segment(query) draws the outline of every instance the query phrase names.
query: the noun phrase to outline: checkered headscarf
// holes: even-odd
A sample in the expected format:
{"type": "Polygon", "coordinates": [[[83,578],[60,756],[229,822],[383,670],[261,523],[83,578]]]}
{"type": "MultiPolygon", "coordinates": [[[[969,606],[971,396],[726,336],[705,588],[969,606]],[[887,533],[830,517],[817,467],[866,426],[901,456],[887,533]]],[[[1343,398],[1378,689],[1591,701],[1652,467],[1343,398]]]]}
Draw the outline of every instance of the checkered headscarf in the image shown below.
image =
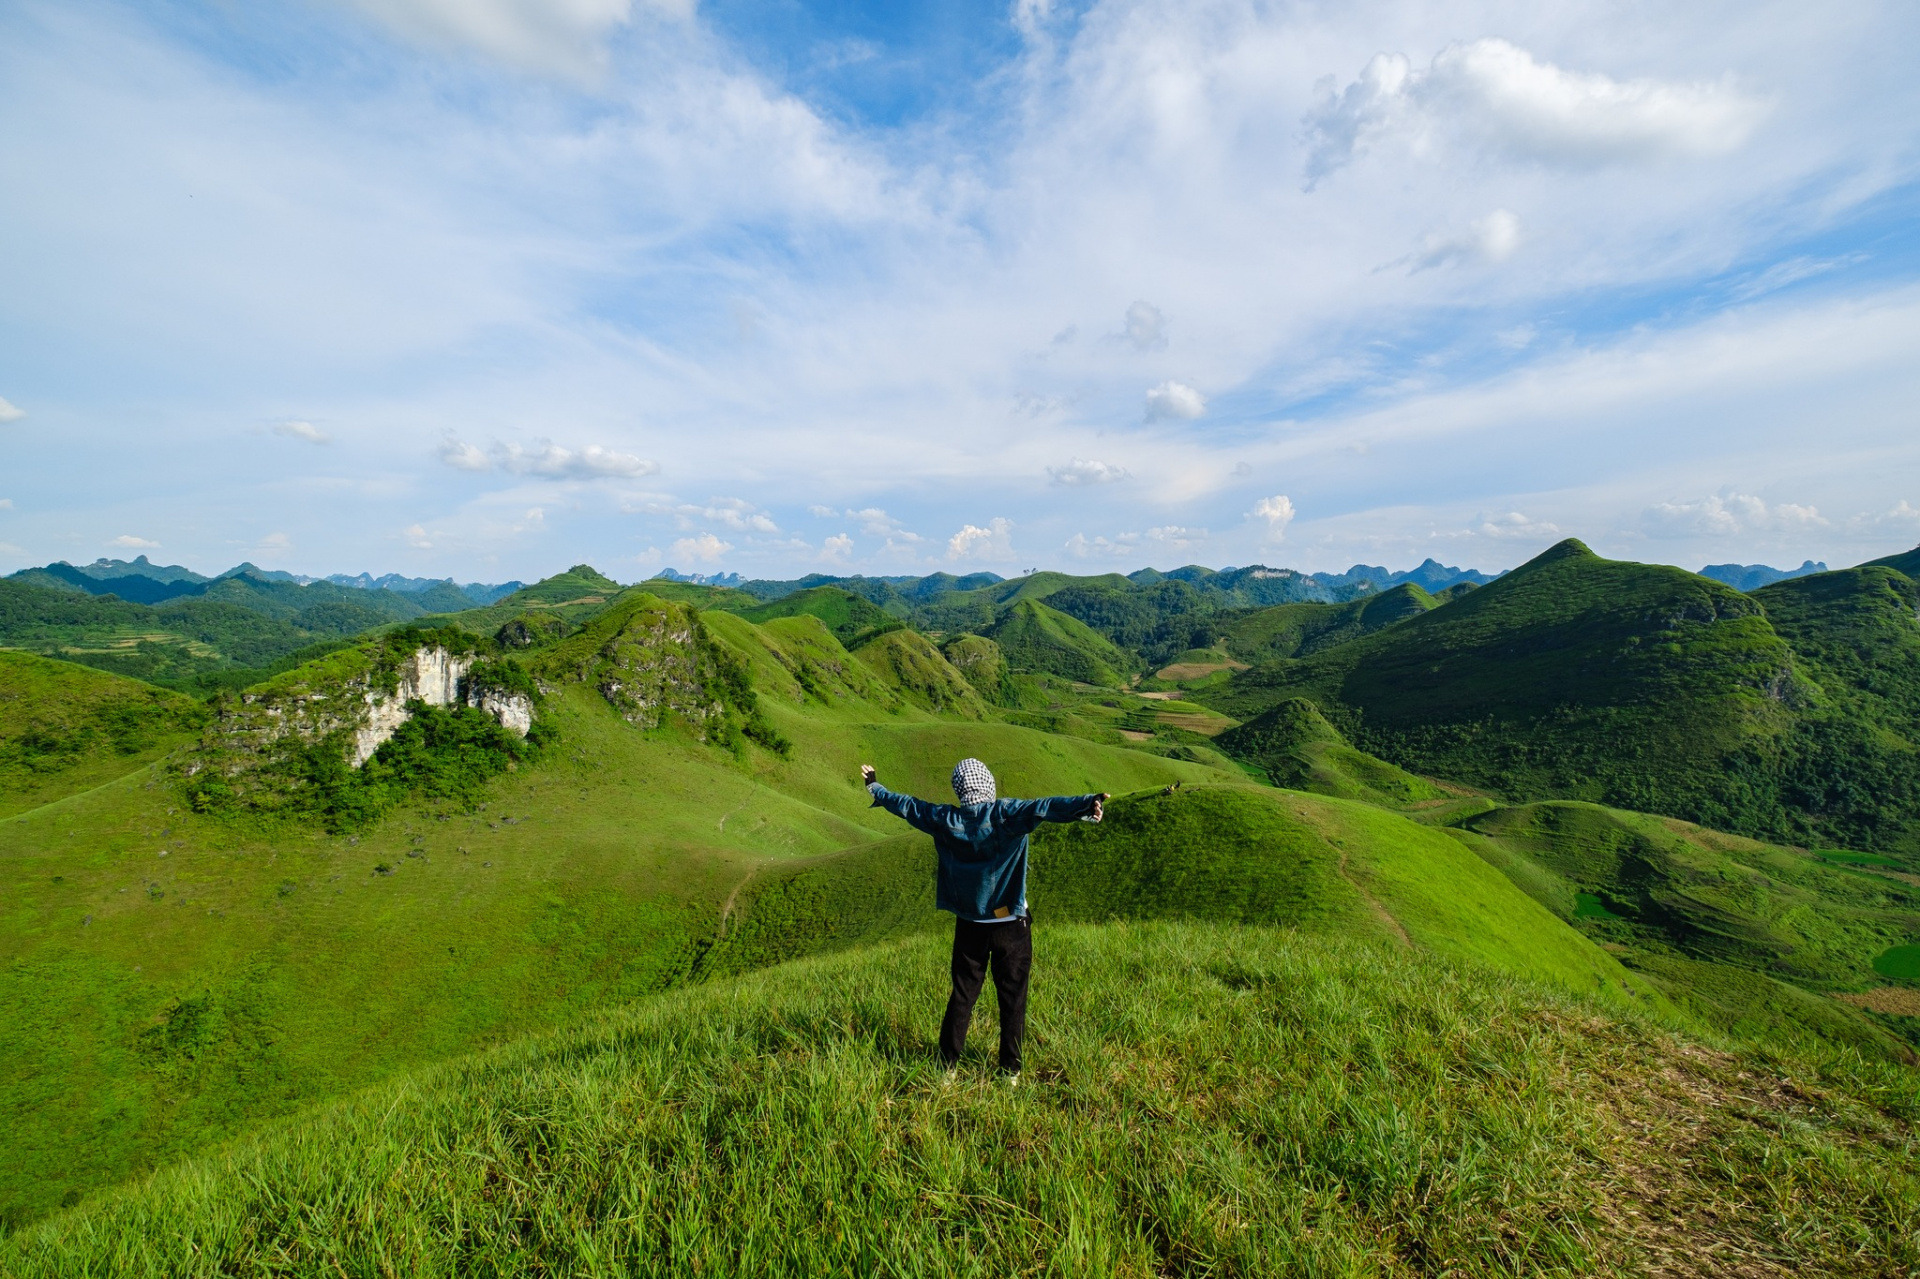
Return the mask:
{"type": "Polygon", "coordinates": [[[993,802],[996,798],[996,782],[991,772],[980,760],[968,758],[958,762],[953,771],[951,781],[954,792],[962,805],[969,805],[993,802]]]}

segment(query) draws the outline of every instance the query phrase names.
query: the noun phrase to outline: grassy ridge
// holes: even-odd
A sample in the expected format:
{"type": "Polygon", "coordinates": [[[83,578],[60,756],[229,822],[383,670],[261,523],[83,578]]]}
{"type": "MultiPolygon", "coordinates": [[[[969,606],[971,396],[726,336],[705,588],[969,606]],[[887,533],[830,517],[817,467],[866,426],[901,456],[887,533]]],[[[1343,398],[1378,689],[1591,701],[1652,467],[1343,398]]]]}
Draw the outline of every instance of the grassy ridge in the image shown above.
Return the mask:
{"type": "Polygon", "coordinates": [[[1312,699],[1356,746],[1410,770],[1521,798],[1576,798],[1687,817],[1734,829],[1750,829],[1778,814],[1778,802],[1727,767],[1749,749],[1775,753],[1794,722],[1789,703],[1817,695],[1796,677],[1793,653],[1768,624],[1759,604],[1726,586],[1675,569],[1605,561],[1570,540],[1487,586],[1396,625],[1299,660],[1262,664],[1194,697],[1244,720],[1295,695],[1312,699]]]}
{"type": "Polygon", "coordinates": [[[969,753],[992,760],[1010,787],[1036,792],[1134,787],[1220,775],[1210,769],[997,724],[937,717],[892,694],[812,618],[778,619],[764,628],[710,613],[711,630],[751,667],[766,718],[807,745],[791,760],[700,745],[681,729],[634,730],[589,686],[560,688],[541,710],[560,742],[541,762],[495,778],[483,805],[417,800],[363,832],[333,834],[303,823],[196,815],[160,775],[144,769],[103,788],[0,822],[0,862],[10,908],[0,942],[0,1158],[0,1212],[18,1222],[275,1114],[430,1060],[514,1037],[696,976],[728,895],[757,868],[897,834],[853,781],[863,758],[878,762],[891,780],[938,794],[953,760],[969,753]],[[812,693],[784,663],[811,663],[812,693]]]}
{"type": "Polygon", "coordinates": [[[997,643],[1011,672],[1051,674],[1086,683],[1105,686],[1120,686],[1136,662],[1089,626],[1034,599],[1020,597],[983,633],[997,643]]]}
{"type": "Polygon", "coordinates": [[[1218,626],[1220,640],[1236,659],[1250,663],[1305,656],[1403,621],[1436,607],[1434,597],[1414,583],[1404,583],[1380,594],[1340,604],[1302,603],[1275,605],[1218,626]]]}
{"type": "Polygon", "coordinates": [[[1862,1069],[1831,1075],[1700,1050],[1540,988],[1438,964],[1395,947],[1258,928],[1158,923],[1039,928],[1029,1071],[1017,1091],[989,1081],[977,1046],[957,1083],[943,1083],[930,1061],[946,954],[938,938],[882,946],[665,997],[372,1091],[24,1231],[3,1245],[0,1266],[18,1276],[433,1273],[1082,1274],[1643,1273],[1648,1268],[1729,1272],[1758,1256],[1791,1273],[1893,1277],[1920,1265],[1920,1201],[1906,1083],[1862,1069]]]}
{"type": "Polygon", "coordinates": [[[70,663],[0,650],[0,818],[30,809],[120,777],[190,739],[206,719],[203,708],[184,696],[70,663]]]}

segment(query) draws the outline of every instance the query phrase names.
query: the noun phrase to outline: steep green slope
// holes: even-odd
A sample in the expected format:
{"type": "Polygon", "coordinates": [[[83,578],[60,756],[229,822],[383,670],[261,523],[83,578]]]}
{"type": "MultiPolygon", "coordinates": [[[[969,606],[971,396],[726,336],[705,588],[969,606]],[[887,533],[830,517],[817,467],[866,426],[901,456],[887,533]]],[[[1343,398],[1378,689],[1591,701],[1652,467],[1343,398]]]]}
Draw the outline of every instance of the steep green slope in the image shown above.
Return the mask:
{"type": "Polygon", "coordinates": [[[202,708],[188,697],[70,663],[0,650],[0,817],[5,817],[102,784],[137,769],[192,738],[206,717],[202,708]]]}
{"type": "Polygon", "coordinates": [[[843,644],[862,632],[894,621],[891,615],[861,597],[835,587],[826,586],[798,592],[775,602],[740,611],[740,615],[755,622],[805,614],[820,618],[843,644]]]}
{"type": "MultiPolygon", "coordinates": [[[[725,614],[706,614],[707,631],[746,667],[761,715],[797,747],[787,759],[754,743],[701,742],[691,715],[639,705],[649,671],[665,682],[698,670],[640,642],[652,623],[687,620],[637,596],[562,642],[531,655],[553,688],[537,712],[558,742],[534,762],[494,777],[479,800],[421,795],[370,826],[340,830],[248,811],[197,814],[166,773],[152,769],[0,822],[0,870],[9,907],[0,936],[0,1207],[19,1222],[261,1120],[422,1062],[498,1041],[698,976],[730,893],[768,866],[898,834],[895,820],[868,807],[855,770],[871,759],[894,784],[941,797],[953,761],[967,754],[990,760],[1008,793],[1128,789],[1221,775],[1210,768],[992,723],[929,714],[883,683],[810,616],[755,625],[725,614]]],[[[304,699],[336,692],[311,670],[292,676],[253,709],[329,705],[304,699]]]]}
{"type": "Polygon", "coordinates": [[[1277,605],[1222,623],[1217,630],[1222,645],[1238,660],[1251,664],[1284,658],[1303,657],[1422,614],[1437,606],[1436,599],[1418,586],[1407,582],[1380,594],[1340,604],[1300,603],[1277,605]]]}
{"type": "Polygon", "coordinates": [[[1754,591],[1774,628],[1793,648],[1801,669],[1818,682],[1825,696],[1799,718],[1778,766],[1779,789],[1799,820],[1780,823],[1774,837],[1904,853],[1912,866],[1920,867],[1920,588],[1911,577],[1886,567],[1864,567],[1808,576],[1754,591]]]}
{"type": "Polygon", "coordinates": [[[1054,674],[1089,684],[1116,686],[1124,684],[1126,674],[1135,663],[1105,638],[1080,621],[1033,599],[1020,599],[1007,608],[984,634],[998,644],[1011,672],[1054,674]]]}
{"type": "Polygon", "coordinates": [[[1795,719],[1792,707],[1818,695],[1795,671],[1793,653],[1768,624],[1760,604],[1732,589],[1676,569],[1603,560],[1569,540],[1504,577],[1448,604],[1308,657],[1260,665],[1194,697],[1243,720],[1296,695],[1311,699],[1357,747],[1416,772],[1516,796],[1580,798],[1683,816],[1734,829],[1752,829],[1777,819],[1779,799],[1754,787],[1733,760],[1774,760],[1795,719]]]}
{"type": "Polygon", "coordinates": [[[887,632],[857,646],[853,655],[872,669],[882,681],[898,691],[909,702],[924,709],[978,719],[985,715],[984,705],[970,683],[929,640],[914,631],[904,629],[887,632]]]}
{"type": "Polygon", "coordinates": [[[1915,549],[1871,561],[1860,567],[1885,567],[1893,569],[1911,578],[1920,579],[1920,546],[1915,549]]]}
{"type": "Polygon", "coordinates": [[[1214,738],[1215,745],[1235,758],[1253,764],[1276,786],[1352,799],[1396,810],[1430,823],[1448,823],[1492,805],[1489,800],[1417,776],[1355,748],[1305,698],[1290,698],[1245,724],[1224,731],[1214,738]]]}
{"type": "Polygon", "coordinates": [[[1852,1006],[1816,997],[1819,993],[1861,991],[1885,984],[1872,965],[1879,955],[1920,935],[1920,890],[1896,879],[1825,864],[1809,855],[1672,821],[1580,803],[1551,802],[1494,810],[1467,819],[1456,836],[1564,919],[1596,939],[1618,946],[1631,965],[1659,979],[1673,995],[1690,999],[1707,1019],[1731,1031],[1805,1042],[1822,1040],[1893,1058],[1908,1055],[1890,1034],[1852,1006]]]}
{"type": "MultiPolygon", "coordinates": [[[[1920,1168],[1906,1134],[1916,1115],[1906,1081],[1864,1070],[1838,1073],[1708,1050],[1539,987],[1448,966],[1395,946],[1260,928],[1158,923],[1039,928],[1028,1071],[1016,1090],[981,1077],[979,1047],[953,1082],[931,1069],[932,1035],[947,962],[940,938],[883,946],[671,995],[370,1091],[43,1223],[0,1245],[0,1269],[26,1277],[117,1272],[163,1274],[977,1274],[1224,1275],[1769,1273],[1897,1277],[1919,1266],[1920,1168]]],[[[974,1041],[991,1042],[993,1013],[983,1006],[974,1041]]]]}
{"type": "Polygon", "coordinates": [[[943,656],[968,680],[983,701],[993,704],[1010,703],[1012,696],[1008,682],[1009,672],[1005,657],[997,643],[982,636],[962,634],[948,639],[942,647],[943,656]]]}

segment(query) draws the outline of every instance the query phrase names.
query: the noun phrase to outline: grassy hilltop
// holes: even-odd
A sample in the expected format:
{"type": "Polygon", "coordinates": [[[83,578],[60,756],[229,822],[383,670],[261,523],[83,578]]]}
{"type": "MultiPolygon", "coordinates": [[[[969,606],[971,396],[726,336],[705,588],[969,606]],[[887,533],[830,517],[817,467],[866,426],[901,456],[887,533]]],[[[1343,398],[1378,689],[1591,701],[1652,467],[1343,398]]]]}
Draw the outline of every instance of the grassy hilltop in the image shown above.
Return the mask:
{"type": "Polygon", "coordinates": [[[21,1276],[103,1273],[686,1273],[1228,1273],[1761,1274],[1903,1275],[1919,1263],[1910,1092],[1887,1074],[1816,1072],[1702,1048],[1540,987],[1446,964],[1390,943],[1216,924],[1143,923],[1051,928],[1031,1013],[1038,1064],[1011,1093],[973,1064],[951,1085],[931,1068],[927,1000],[943,979],[939,939],[881,945],[656,999],[358,1095],[15,1236],[0,1263],[21,1276]]]}
{"type": "Polygon", "coordinates": [[[678,582],[625,588],[583,565],[479,609],[402,621],[204,704],[58,662],[0,654],[0,675],[68,736],[49,790],[1,770],[0,860],[11,902],[0,940],[0,1273],[875,1271],[1694,1273],[1908,1273],[1920,1256],[1911,1000],[1920,1012],[1920,896],[1892,856],[1847,850],[1894,838],[1857,798],[1911,737],[1909,577],[1889,566],[1795,579],[1747,596],[1686,573],[1607,563],[1572,543],[1493,583],[1301,603],[1293,577],[925,580],[897,600],[816,582],[781,600],[678,582]],[[959,755],[989,760],[1005,794],[1115,791],[1107,822],[1043,828],[1031,871],[1041,957],[1029,1078],[1011,1095],[973,1064],[945,1086],[928,1070],[943,968],[926,841],[868,806],[854,767],[870,760],[891,786],[937,796],[959,755]],[[1838,799],[1767,792],[1846,838],[1809,851],[1625,810],[1677,808],[1716,778],[1852,753],[1838,799]],[[411,669],[460,671],[454,704],[418,706],[358,770],[345,761],[382,691],[411,669]],[[1172,657],[1205,675],[1140,682],[1172,657]],[[1226,590],[1280,593],[1276,606],[1238,605],[1226,590]]]}
{"type": "Polygon", "coordinates": [[[1270,660],[1193,691],[1192,698],[1246,721],[1293,697],[1311,700],[1356,746],[1419,774],[1441,777],[1517,799],[1578,799],[1671,815],[1779,842],[1841,845],[1908,856],[1920,870],[1920,781],[1913,763],[1920,730],[1920,641],[1914,618],[1913,580],[1887,567],[1812,575],[1749,594],[1677,569],[1604,560],[1570,539],[1485,587],[1305,656],[1270,660]]]}

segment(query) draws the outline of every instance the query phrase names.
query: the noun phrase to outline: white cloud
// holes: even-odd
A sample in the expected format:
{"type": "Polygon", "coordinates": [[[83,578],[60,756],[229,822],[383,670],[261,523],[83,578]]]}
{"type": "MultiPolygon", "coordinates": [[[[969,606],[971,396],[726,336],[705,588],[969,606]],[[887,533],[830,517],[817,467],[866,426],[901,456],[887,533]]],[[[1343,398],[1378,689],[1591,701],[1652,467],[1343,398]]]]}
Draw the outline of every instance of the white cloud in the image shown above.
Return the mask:
{"type": "Polygon", "coordinates": [[[527,448],[512,444],[497,446],[494,453],[501,468],[512,473],[559,480],[587,480],[605,478],[636,478],[660,472],[658,463],[592,444],[573,450],[542,440],[527,448]]]}
{"type": "Polygon", "coordinates": [[[1171,525],[1161,527],[1149,528],[1145,535],[1147,540],[1175,549],[1185,550],[1207,539],[1208,531],[1203,528],[1197,529],[1171,525]]]}
{"type": "Polygon", "coordinates": [[[1531,53],[1499,38],[1447,45],[1424,71],[1416,71],[1404,55],[1381,53],[1371,59],[1356,81],[1337,94],[1329,87],[1304,121],[1309,150],[1305,171],[1310,187],[1389,134],[1403,134],[1418,147],[1432,148],[1438,134],[1453,134],[1470,143],[1515,157],[1577,167],[1723,154],[1743,144],[1765,111],[1763,105],[1727,81],[1676,83],[1647,79],[1617,80],[1603,74],[1571,71],[1536,60],[1531,53]]]}
{"type": "Polygon", "coordinates": [[[696,537],[679,539],[672,544],[671,554],[676,560],[712,563],[734,549],[734,546],[709,531],[696,537]]]}
{"type": "Polygon", "coordinates": [[[264,537],[256,544],[255,551],[268,553],[285,551],[291,548],[291,540],[285,532],[273,532],[264,537]]]}
{"type": "Polygon", "coordinates": [[[277,434],[315,444],[328,444],[331,438],[308,421],[290,420],[276,424],[272,429],[277,434]]]}
{"type": "Polygon", "coordinates": [[[1110,558],[1135,554],[1138,549],[1138,534],[1121,534],[1112,539],[1099,535],[1090,539],[1083,533],[1076,532],[1064,544],[1066,550],[1077,558],[1110,558]]]}
{"type": "Polygon", "coordinates": [[[0,498],[0,510],[9,510],[13,509],[14,504],[11,499],[0,498]]]}
{"type": "Polygon", "coordinates": [[[109,544],[114,547],[125,549],[157,549],[161,545],[156,541],[132,535],[122,535],[112,539],[109,544]]]}
{"type": "Polygon", "coordinates": [[[449,433],[435,451],[441,462],[456,469],[478,472],[498,468],[513,474],[553,480],[585,480],[637,478],[660,472],[659,463],[593,444],[574,450],[540,439],[529,445],[495,443],[489,454],[449,433]]]}
{"type": "Polygon", "coordinates": [[[817,518],[833,518],[841,514],[837,508],[816,504],[808,506],[809,513],[817,518]]]}
{"type": "Polygon", "coordinates": [[[1012,558],[1013,552],[1010,541],[1011,520],[996,517],[985,527],[967,524],[950,538],[948,544],[948,556],[950,560],[1002,561],[1012,558]]]}
{"type": "MultiPolygon", "coordinates": [[[[631,20],[633,0],[347,0],[355,7],[384,23],[406,39],[437,46],[466,46],[507,64],[530,70],[579,78],[591,75],[604,61],[603,42],[613,29],[631,20]]],[[[664,0],[649,7],[681,17],[692,12],[691,0],[664,0]]]]}
{"type": "MultiPolygon", "coordinates": [[[[1143,300],[1137,300],[1129,306],[1125,316],[1124,336],[1136,349],[1142,352],[1164,348],[1167,344],[1165,333],[1165,316],[1159,308],[1143,300]]],[[[1062,340],[1058,335],[1055,340],[1056,344],[1062,340]]]]}
{"type": "Polygon", "coordinates": [[[1145,397],[1145,417],[1148,422],[1163,420],[1195,420],[1206,412],[1206,399],[1198,390],[1177,381],[1170,380],[1148,390],[1145,397]]]}
{"type": "Polygon", "coordinates": [[[700,520],[711,523],[718,523],[732,530],[742,532],[775,533],[780,531],[772,517],[751,503],[741,499],[715,497],[704,505],[682,505],[674,508],[684,527],[688,527],[691,521],[700,520]]]}
{"type": "Polygon", "coordinates": [[[1284,539],[1286,529],[1295,518],[1295,508],[1287,495],[1278,495],[1258,500],[1250,516],[1267,521],[1269,541],[1279,541],[1284,539]]]}
{"type": "Polygon", "coordinates": [[[1518,512],[1511,512],[1501,515],[1483,515],[1479,517],[1473,531],[1483,536],[1499,539],[1536,540],[1560,536],[1560,529],[1550,522],[1534,520],[1518,512]]]}
{"type": "Polygon", "coordinates": [[[1518,217],[1506,209],[1498,209],[1476,221],[1463,231],[1430,234],[1422,242],[1418,250],[1407,259],[1410,271],[1416,272],[1446,265],[1503,262],[1512,255],[1521,240],[1518,217]]]}
{"type": "Polygon", "coordinates": [[[3,398],[0,398],[0,424],[13,422],[26,416],[25,411],[17,407],[3,398]]]}
{"type": "Polygon", "coordinates": [[[1065,465],[1046,469],[1054,484],[1066,486],[1080,486],[1116,482],[1130,477],[1130,473],[1126,468],[1113,463],[1095,460],[1075,458],[1065,465]]]}
{"type": "Polygon", "coordinates": [[[448,434],[437,450],[437,455],[442,462],[457,469],[477,472],[491,469],[492,462],[485,453],[475,446],[448,434]]]}
{"type": "Polygon", "coordinates": [[[843,533],[824,539],[820,557],[822,561],[830,563],[845,563],[851,556],[853,548],[853,540],[849,534],[843,533]]]}
{"type": "Polygon", "coordinates": [[[402,535],[410,547],[417,549],[432,549],[433,543],[427,531],[421,524],[415,523],[402,530],[402,535]]]}
{"type": "Polygon", "coordinates": [[[1829,523],[1813,506],[1788,503],[1770,504],[1758,496],[1729,491],[1689,501],[1661,503],[1647,508],[1642,515],[1642,526],[1649,535],[1657,537],[1713,536],[1720,537],[1759,532],[1797,530],[1823,526],[1829,523]]]}

